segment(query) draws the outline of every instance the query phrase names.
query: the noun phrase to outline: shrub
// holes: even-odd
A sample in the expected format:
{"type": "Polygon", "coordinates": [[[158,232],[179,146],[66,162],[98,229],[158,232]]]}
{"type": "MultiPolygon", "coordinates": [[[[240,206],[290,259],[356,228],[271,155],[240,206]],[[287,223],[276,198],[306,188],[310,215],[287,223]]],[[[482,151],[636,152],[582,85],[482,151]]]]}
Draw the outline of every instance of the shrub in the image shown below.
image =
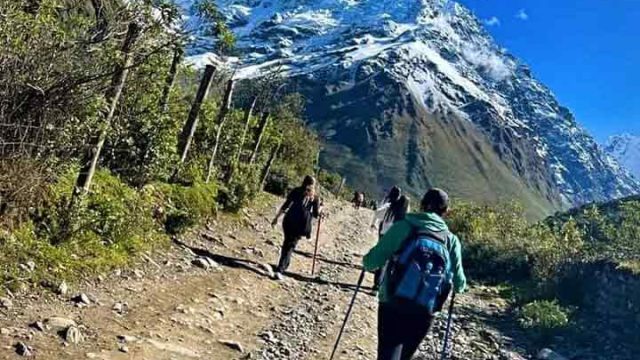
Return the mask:
{"type": "Polygon", "coordinates": [[[177,184],[173,184],[159,183],[148,186],[145,191],[153,194],[156,199],[157,215],[156,217],[160,216],[165,225],[165,230],[170,234],[176,234],[181,233],[215,215],[217,210],[218,185],[215,183],[206,184],[201,182],[197,182],[191,186],[185,186],[177,184]]]}
{"type": "Polygon", "coordinates": [[[557,271],[562,264],[577,257],[583,249],[583,232],[572,219],[559,226],[551,226],[545,223],[532,225],[526,221],[523,208],[516,203],[508,203],[495,206],[482,206],[462,203],[457,204],[449,219],[452,231],[461,237],[465,253],[465,264],[471,276],[477,279],[496,283],[503,281],[527,281],[533,277],[540,285],[554,280],[557,271]]]}
{"type": "Polygon", "coordinates": [[[19,270],[18,265],[32,260],[36,265],[36,271],[27,275],[27,279],[37,280],[41,278],[73,276],[98,273],[124,265],[141,252],[168,244],[168,240],[152,217],[153,207],[151,197],[144,193],[134,190],[106,171],[98,171],[95,176],[93,187],[70,217],[68,198],[73,188],[76,171],[72,169],[52,185],[49,191],[51,195],[48,204],[32,215],[32,220],[24,222],[11,233],[0,235],[0,250],[2,262],[0,278],[15,279],[19,270]]]}
{"type": "Polygon", "coordinates": [[[569,311],[559,305],[557,301],[541,300],[543,301],[535,301],[524,306],[522,308],[519,315],[519,321],[521,326],[526,329],[532,329],[538,331],[544,335],[548,335],[555,330],[568,326],[569,320],[569,311]]]}
{"type": "Polygon", "coordinates": [[[228,183],[221,187],[218,202],[223,208],[226,211],[232,212],[234,213],[249,205],[259,192],[258,185],[257,173],[246,168],[245,171],[238,172],[238,175],[233,177],[228,183]]]}

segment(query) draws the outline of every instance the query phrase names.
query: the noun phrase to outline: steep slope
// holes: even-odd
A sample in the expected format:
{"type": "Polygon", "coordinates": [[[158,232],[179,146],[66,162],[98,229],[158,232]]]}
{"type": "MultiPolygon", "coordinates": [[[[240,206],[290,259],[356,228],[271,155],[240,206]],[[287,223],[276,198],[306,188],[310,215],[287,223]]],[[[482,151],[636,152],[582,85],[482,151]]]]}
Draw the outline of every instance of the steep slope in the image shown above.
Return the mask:
{"type": "MultiPolygon", "coordinates": [[[[276,69],[288,72],[293,87],[309,98],[309,115],[312,123],[327,141],[327,151],[323,159],[325,165],[345,173],[355,186],[376,190],[398,183],[416,192],[431,184],[449,187],[457,196],[471,194],[484,199],[515,197],[550,208],[621,197],[638,191],[640,186],[628,173],[617,165],[576,122],[569,110],[561,106],[550,91],[532,76],[529,68],[495,44],[470,11],[453,1],[437,0],[325,0],[315,1],[219,0],[219,4],[238,37],[238,45],[243,53],[242,69],[236,73],[238,78],[258,77],[276,69]]],[[[204,51],[198,47],[193,54],[204,51]]]]}
{"type": "Polygon", "coordinates": [[[630,170],[635,177],[640,179],[640,136],[625,134],[611,137],[605,145],[605,150],[623,166],[630,170]]]}

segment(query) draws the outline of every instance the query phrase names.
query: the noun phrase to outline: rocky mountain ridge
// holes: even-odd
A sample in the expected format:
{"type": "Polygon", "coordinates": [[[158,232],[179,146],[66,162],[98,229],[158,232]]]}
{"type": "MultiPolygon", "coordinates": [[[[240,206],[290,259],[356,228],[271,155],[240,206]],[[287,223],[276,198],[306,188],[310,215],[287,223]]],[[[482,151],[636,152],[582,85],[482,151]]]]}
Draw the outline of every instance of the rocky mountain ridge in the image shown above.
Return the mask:
{"type": "Polygon", "coordinates": [[[628,169],[637,179],[640,179],[640,135],[624,134],[622,135],[614,136],[610,137],[604,146],[607,153],[618,161],[623,166],[628,169]]]}
{"type": "MultiPolygon", "coordinates": [[[[259,77],[276,70],[287,72],[292,89],[302,92],[309,101],[309,118],[326,142],[324,165],[345,174],[356,187],[378,190],[399,182],[414,194],[431,184],[443,184],[458,196],[495,200],[515,197],[543,209],[563,207],[627,196],[640,191],[640,184],[598,145],[594,139],[578,124],[571,112],[557,101],[552,92],[535,78],[528,67],[495,43],[479,21],[468,9],[456,2],[443,0],[322,0],[318,1],[220,0],[218,4],[238,38],[238,47],[243,55],[236,77],[243,79],[259,77]]],[[[207,61],[206,49],[196,46],[192,51],[194,63],[207,61]]],[[[188,9],[191,1],[181,0],[181,5],[188,9]]],[[[190,17],[189,22],[197,25],[197,18],[190,17]]]]}

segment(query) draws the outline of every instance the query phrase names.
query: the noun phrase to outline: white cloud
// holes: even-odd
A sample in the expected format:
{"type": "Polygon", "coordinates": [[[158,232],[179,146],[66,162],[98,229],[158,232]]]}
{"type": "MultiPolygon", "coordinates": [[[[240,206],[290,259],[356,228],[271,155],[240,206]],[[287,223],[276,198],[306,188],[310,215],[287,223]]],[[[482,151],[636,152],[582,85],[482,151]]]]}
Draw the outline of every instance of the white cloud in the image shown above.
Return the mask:
{"type": "Polygon", "coordinates": [[[483,21],[485,25],[490,26],[498,26],[501,24],[500,19],[495,16],[491,16],[493,17],[486,19],[483,21]]]}
{"type": "Polygon", "coordinates": [[[508,65],[504,62],[502,58],[494,53],[481,49],[470,47],[466,47],[462,53],[463,57],[471,64],[481,72],[489,75],[493,79],[500,82],[511,75],[511,71],[508,65]]]}
{"type": "Polygon", "coordinates": [[[515,17],[518,19],[525,21],[529,19],[529,15],[527,13],[525,9],[521,9],[516,13],[515,17]]]}

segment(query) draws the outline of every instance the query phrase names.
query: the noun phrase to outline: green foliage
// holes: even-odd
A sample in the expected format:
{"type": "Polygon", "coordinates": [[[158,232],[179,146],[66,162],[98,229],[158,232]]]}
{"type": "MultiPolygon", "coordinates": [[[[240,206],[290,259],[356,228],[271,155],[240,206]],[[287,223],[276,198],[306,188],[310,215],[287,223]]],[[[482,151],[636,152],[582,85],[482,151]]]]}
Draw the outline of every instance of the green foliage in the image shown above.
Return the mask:
{"type": "Polygon", "coordinates": [[[217,211],[217,206],[218,186],[214,183],[207,184],[198,182],[190,186],[185,186],[174,184],[159,183],[148,186],[145,190],[155,196],[159,214],[164,223],[166,231],[170,234],[175,234],[182,233],[194,226],[201,224],[206,220],[214,216],[217,211]]]}
{"type": "Polygon", "coordinates": [[[243,169],[239,170],[238,175],[233,177],[224,187],[220,189],[219,203],[221,204],[224,210],[234,213],[250,205],[250,203],[257,195],[259,191],[258,186],[257,172],[246,167],[243,169]]]}
{"type": "Polygon", "coordinates": [[[465,249],[465,263],[469,273],[477,279],[493,282],[510,281],[524,281],[532,276],[540,282],[551,280],[559,266],[564,262],[571,259],[571,255],[580,251],[582,245],[581,234],[573,221],[557,230],[543,224],[533,226],[527,221],[522,207],[514,203],[506,203],[495,206],[464,204],[457,204],[448,219],[451,225],[451,229],[462,238],[465,249]]]}
{"type": "Polygon", "coordinates": [[[219,11],[214,1],[210,0],[197,0],[193,5],[196,12],[200,18],[206,20],[208,26],[205,30],[205,35],[216,37],[217,41],[215,47],[215,51],[221,54],[228,54],[232,52],[235,46],[235,36],[227,26],[223,15],[219,11]]]}
{"type": "Polygon", "coordinates": [[[535,301],[524,306],[522,308],[519,315],[519,321],[522,327],[526,329],[531,329],[536,331],[543,335],[550,335],[554,331],[567,326],[569,322],[569,311],[558,304],[558,301],[544,301],[535,301]]]}
{"type": "Polygon", "coordinates": [[[168,240],[152,216],[153,209],[152,200],[148,194],[134,190],[118,179],[105,171],[97,172],[92,190],[84,199],[83,206],[69,217],[68,196],[74,183],[76,171],[69,171],[50,187],[48,205],[40,208],[33,216],[33,221],[26,221],[13,231],[0,236],[0,264],[0,278],[10,281],[26,276],[34,282],[42,278],[56,278],[100,273],[116,267],[125,265],[140,252],[167,245],[168,240]],[[37,272],[22,275],[17,265],[26,263],[28,261],[35,261],[37,272]]]}

